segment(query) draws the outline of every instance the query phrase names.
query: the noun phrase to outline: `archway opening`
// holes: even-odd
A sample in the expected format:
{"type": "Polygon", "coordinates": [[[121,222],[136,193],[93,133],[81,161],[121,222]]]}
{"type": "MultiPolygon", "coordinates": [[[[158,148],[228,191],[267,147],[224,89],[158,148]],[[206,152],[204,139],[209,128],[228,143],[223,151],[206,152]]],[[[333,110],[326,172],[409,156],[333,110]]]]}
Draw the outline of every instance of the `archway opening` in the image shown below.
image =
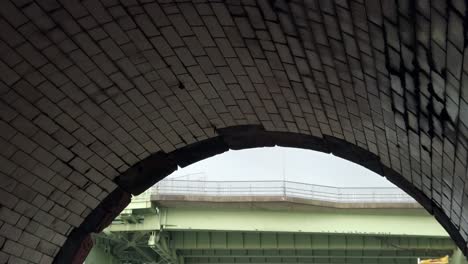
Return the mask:
{"type": "Polygon", "coordinates": [[[403,263],[412,263],[419,257],[432,258],[449,255],[454,259],[454,247],[445,231],[409,196],[383,177],[359,165],[333,155],[304,149],[277,147],[267,147],[241,150],[231,150],[178,169],[136,198],[132,203],[105,232],[94,239],[101,251],[93,250],[89,259],[91,264],[96,263],[105,259],[102,254],[130,262],[141,263],[159,257],[169,263],[215,263],[231,260],[237,263],[250,263],[254,261],[286,261],[293,263],[304,261],[340,261],[361,261],[366,257],[376,263],[393,257],[403,263]],[[293,238],[290,246],[296,250],[294,254],[279,245],[277,255],[264,252],[272,249],[265,241],[255,246],[244,246],[241,250],[233,245],[231,249],[227,244],[240,242],[232,237],[239,235],[244,237],[244,244],[255,243],[256,239],[264,240],[273,234],[279,241],[287,238],[283,233],[291,234],[293,238]],[[369,242],[376,239],[382,245],[371,247],[360,247],[350,242],[342,247],[337,243],[331,243],[331,249],[325,249],[313,244],[297,244],[300,238],[308,240],[321,239],[369,242]],[[417,243],[439,243],[441,247],[421,247],[417,243]],[[277,218],[293,223],[282,225],[272,219],[277,218]],[[188,243],[187,240],[203,240],[210,241],[188,243]],[[152,221],[153,214],[164,220],[152,221]],[[342,249],[351,248],[341,257],[342,249]],[[151,232],[147,226],[155,225],[151,232]],[[143,205],[151,200],[151,206],[143,205]],[[255,209],[246,209],[247,204],[255,209]],[[297,225],[300,229],[290,229],[297,225]],[[332,228],[332,232],[322,232],[332,228]]]}
{"type": "Polygon", "coordinates": [[[219,136],[196,143],[169,153],[158,152],[132,167],[124,173],[116,180],[120,188],[115,191],[86,219],[83,225],[72,233],[56,259],[61,261],[63,259],[76,259],[88,253],[91,246],[89,234],[93,232],[99,232],[110,223],[115,216],[129,203],[129,194],[138,195],[168,175],[177,170],[178,167],[184,167],[209,157],[225,152],[230,149],[236,150],[261,147],[281,146],[315,150],[332,154],[362,166],[383,176],[410,195],[430,213],[434,215],[438,221],[450,235],[459,248],[464,249],[464,240],[456,227],[438,205],[433,203],[424,192],[399,173],[383,164],[378,156],[367,150],[337,138],[325,136],[320,138],[314,136],[283,132],[269,132],[258,126],[242,126],[218,130],[219,136]],[[102,218],[103,213],[106,217],[102,218]]]}

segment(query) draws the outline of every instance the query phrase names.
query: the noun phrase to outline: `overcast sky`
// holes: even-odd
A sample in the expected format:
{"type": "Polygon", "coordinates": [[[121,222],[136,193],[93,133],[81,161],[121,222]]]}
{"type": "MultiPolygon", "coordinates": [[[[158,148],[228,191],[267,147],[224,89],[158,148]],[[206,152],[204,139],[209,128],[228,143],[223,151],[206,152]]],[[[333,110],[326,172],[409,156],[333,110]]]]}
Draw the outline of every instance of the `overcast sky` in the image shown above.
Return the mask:
{"type": "Polygon", "coordinates": [[[170,178],[212,180],[283,180],[283,174],[286,180],[340,187],[376,187],[380,186],[384,187],[393,186],[388,180],[361,166],[332,155],[314,151],[300,149],[277,147],[269,147],[226,152],[222,154],[206,159],[179,170],[169,176],[170,178]]]}

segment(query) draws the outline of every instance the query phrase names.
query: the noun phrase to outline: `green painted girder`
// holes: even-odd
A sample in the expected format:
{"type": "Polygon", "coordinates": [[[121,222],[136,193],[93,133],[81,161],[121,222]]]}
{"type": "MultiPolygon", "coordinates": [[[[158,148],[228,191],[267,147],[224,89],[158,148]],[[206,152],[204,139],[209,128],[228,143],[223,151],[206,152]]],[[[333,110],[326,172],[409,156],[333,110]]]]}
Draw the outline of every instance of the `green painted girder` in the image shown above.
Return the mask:
{"type": "MultiPolygon", "coordinates": [[[[339,259],[396,259],[401,260],[412,259],[414,264],[417,257],[438,257],[453,253],[455,246],[449,238],[410,237],[406,236],[396,237],[360,235],[320,234],[261,233],[257,232],[243,232],[165,231],[160,236],[159,242],[166,241],[164,247],[167,252],[173,252],[177,260],[171,260],[170,263],[199,263],[197,259],[202,259],[210,263],[224,263],[232,260],[236,263],[258,263],[266,259],[275,261],[269,261],[265,263],[283,263],[287,262],[296,263],[301,263],[310,259],[318,260],[339,259]]],[[[160,258],[150,253],[148,244],[149,234],[144,232],[118,232],[99,235],[96,240],[96,245],[112,248],[111,253],[126,248],[133,249],[125,254],[116,254],[123,263],[144,263],[152,260],[156,261],[160,258]]]]}
{"type": "MultiPolygon", "coordinates": [[[[338,234],[306,234],[274,233],[244,232],[164,231],[161,237],[170,242],[165,245],[166,251],[177,252],[177,261],[170,261],[170,263],[181,263],[190,264],[192,259],[208,259],[209,263],[217,263],[214,259],[221,259],[221,263],[234,258],[236,263],[243,262],[249,263],[254,259],[279,259],[290,262],[299,263],[309,258],[325,260],[329,258],[344,259],[415,259],[419,257],[438,257],[450,254],[456,247],[449,238],[410,237],[406,236],[396,237],[361,235],[350,234],[346,235],[338,234]]],[[[131,248],[130,255],[117,254],[122,261],[132,261],[131,252],[141,260],[133,263],[142,263],[152,260],[158,260],[157,256],[149,257],[148,233],[139,232],[118,232],[99,235],[96,246],[105,246],[114,249],[109,252],[114,252],[120,248],[131,248]]]]}
{"type": "Polygon", "coordinates": [[[339,209],[335,209],[311,207],[308,211],[287,211],[262,210],[255,208],[241,208],[237,209],[229,208],[161,208],[161,224],[165,230],[208,230],[241,231],[316,233],[350,233],[396,235],[434,236],[449,237],[446,232],[435,219],[422,209],[339,209]]]}
{"type": "Polygon", "coordinates": [[[160,208],[153,212],[132,210],[132,214],[138,214],[137,218],[142,220],[137,223],[127,223],[120,217],[107,230],[112,232],[151,231],[161,229],[182,231],[186,230],[231,231],[310,233],[346,233],[419,236],[438,237],[449,237],[445,230],[440,226],[434,218],[422,209],[337,209],[310,207],[306,210],[271,210],[259,209],[252,205],[251,208],[207,208],[203,207],[189,208],[176,207],[166,208],[160,208]]]}
{"type": "Polygon", "coordinates": [[[415,264],[417,263],[415,259],[391,259],[369,258],[330,258],[326,259],[306,258],[298,258],[294,259],[288,258],[242,258],[243,259],[235,258],[185,258],[185,264],[230,264],[271,263],[294,264],[362,264],[415,264]]]}
{"type": "Polygon", "coordinates": [[[180,264],[179,261],[176,250],[170,247],[169,242],[169,234],[157,232],[153,232],[150,237],[148,241],[148,246],[160,256],[164,261],[164,262],[174,264],[180,264]]]}
{"type": "MultiPolygon", "coordinates": [[[[101,233],[93,236],[94,244],[93,250],[101,248],[107,248],[108,254],[113,256],[122,262],[127,264],[134,263],[145,263],[154,261],[159,259],[159,255],[148,247],[148,242],[149,234],[146,232],[121,232],[117,233],[101,233]]],[[[97,264],[101,264],[100,262],[96,262],[97,264]]]]}
{"type": "Polygon", "coordinates": [[[332,250],[336,249],[347,250],[396,250],[407,249],[416,250],[420,249],[425,250],[453,250],[456,248],[453,242],[450,238],[441,238],[437,237],[433,238],[423,237],[397,236],[342,234],[317,234],[266,232],[237,232],[179,231],[165,231],[171,234],[172,247],[178,250],[189,249],[277,249],[332,250]]]}
{"type": "Polygon", "coordinates": [[[432,258],[437,258],[443,256],[452,254],[454,250],[433,250],[429,251],[425,250],[398,250],[394,251],[364,250],[182,250],[177,253],[185,258],[262,258],[266,257],[271,258],[314,258],[318,259],[329,258],[376,258],[405,259],[432,258]]]}

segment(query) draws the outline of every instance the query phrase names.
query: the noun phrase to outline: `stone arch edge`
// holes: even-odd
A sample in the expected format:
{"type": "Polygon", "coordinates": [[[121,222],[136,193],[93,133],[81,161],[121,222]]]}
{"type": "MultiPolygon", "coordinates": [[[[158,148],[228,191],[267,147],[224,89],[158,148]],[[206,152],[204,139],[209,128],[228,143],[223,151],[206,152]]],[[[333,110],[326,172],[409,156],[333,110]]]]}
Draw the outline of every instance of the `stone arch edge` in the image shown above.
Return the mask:
{"type": "Polygon", "coordinates": [[[64,244],[54,259],[54,264],[64,264],[68,263],[77,264],[83,263],[93,245],[91,238],[91,233],[98,233],[108,226],[112,221],[130,202],[132,195],[138,195],[176,170],[178,166],[183,167],[224,152],[230,149],[237,150],[260,147],[269,147],[276,146],[301,148],[329,153],[358,164],[367,168],[386,178],[414,198],[430,213],[434,215],[438,222],[444,227],[456,244],[466,257],[466,243],[456,227],[442,209],[437,205],[421,191],[399,173],[381,163],[379,157],[368,151],[344,140],[329,136],[321,138],[309,135],[287,132],[266,131],[261,125],[244,125],[217,129],[217,136],[184,147],[169,153],[159,152],[153,154],[133,166],[116,178],[117,188],[111,193],[88,215],[80,226],[72,230],[64,244]]]}

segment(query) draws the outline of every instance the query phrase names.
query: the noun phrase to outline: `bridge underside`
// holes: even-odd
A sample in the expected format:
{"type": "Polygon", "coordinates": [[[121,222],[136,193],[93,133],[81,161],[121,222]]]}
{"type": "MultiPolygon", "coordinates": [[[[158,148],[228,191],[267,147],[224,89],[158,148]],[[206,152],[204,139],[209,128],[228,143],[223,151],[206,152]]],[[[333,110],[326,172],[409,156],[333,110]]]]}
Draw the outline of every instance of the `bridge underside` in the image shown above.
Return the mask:
{"type": "MultiPolygon", "coordinates": [[[[342,208],[317,206],[303,201],[302,203],[286,201],[280,202],[270,196],[257,196],[251,200],[214,202],[195,196],[189,198],[178,195],[167,195],[165,200],[152,200],[157,196],[151,195],[144,195],[134,200],[113,222],[103,233],[95,236],[96,245],[86,263],[95,264],[133,263],[138,264],[154,261],[169,264],[216,263],[372,263],[403,263],[414,264],[418,258],[436,258],[457,253],[455,244],[433,218],[422,208],[402,203],[389,208],[383,202],[378,209],[374,203],[371,208],[342,208]]],[[[466,263],[459,259],[450,263],[459,264],[466,263]]]]}
{"type": "Polygon", "coordinates": [[[149,245],[150,232],[140,231],[138,232],[116,232],[101,234],[95,237],[96,245],[86,263],[93,264],[141,263],[154,262],[173,264],[220,263],[367,263],[378,263],[413,264],[417,262],[417,258],[437,258],[453,254],[456,247],[449,238],[370,235],[310,234],[235,232],[166,231],[163,236],[171,244],[164,250],[158,250],[153,246],[149,245]],[[106,251],[102,256],[98,256],[98,251],[106,251]]]}
{"type": "Polygon", "coordinates": [[[1,0],[0,9],[0,263],[70,263],[82,261],[90,247],[90,233],[99,232],[124,208],[132,194],[137,194],[176,169],[227,150],[278,145],[306,148],[332,153],[355,162],[386,176],[417,199],[429,212],[433,213],[465,253],[468,236],[468,153],[468,100],[467,3],[463,0],[334,0],[193,0],[1,0]]]}

